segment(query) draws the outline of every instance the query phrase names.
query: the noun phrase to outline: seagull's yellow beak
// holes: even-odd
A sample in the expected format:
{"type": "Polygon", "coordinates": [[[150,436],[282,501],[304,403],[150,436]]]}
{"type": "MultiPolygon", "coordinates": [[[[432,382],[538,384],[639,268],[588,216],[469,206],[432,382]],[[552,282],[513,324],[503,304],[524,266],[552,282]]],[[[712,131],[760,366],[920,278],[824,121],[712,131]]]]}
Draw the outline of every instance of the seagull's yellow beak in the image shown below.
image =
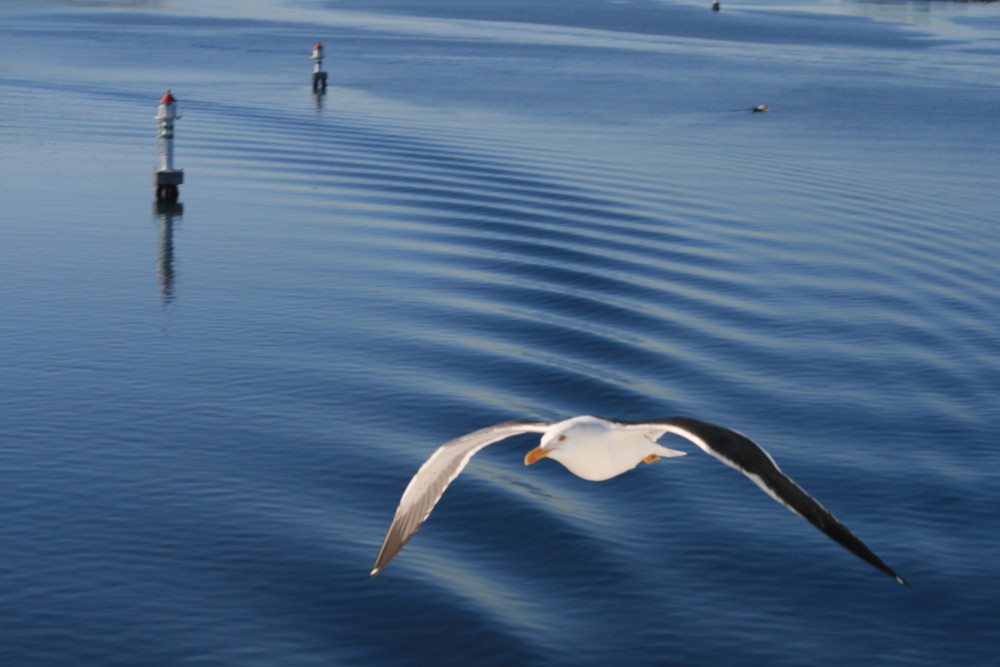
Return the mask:
{"type": "Polygon", "coordinates": [[[544,447],[539,446],[527,453],[524,458],[524,464],[527,466],[535,463],[539,460],[548,456],[552,450],[542,448],[544,447]]]}

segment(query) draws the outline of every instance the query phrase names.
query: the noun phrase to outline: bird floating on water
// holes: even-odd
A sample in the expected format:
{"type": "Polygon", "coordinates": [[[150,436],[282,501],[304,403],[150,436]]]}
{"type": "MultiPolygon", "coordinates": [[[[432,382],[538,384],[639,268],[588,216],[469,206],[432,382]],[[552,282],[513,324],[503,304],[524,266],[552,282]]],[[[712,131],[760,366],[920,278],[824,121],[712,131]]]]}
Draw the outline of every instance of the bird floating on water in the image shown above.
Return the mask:
{"type": "Polygon", "coordinates": [[[771,108],[764,104],[761,104],[753,107],[733,109],[728,109],[727,112],[740,112],[749,111],[753,113],[770,112],[771,108]]]}
{"type": "Polygon", "coordinates": [[[684,456],[686,452],[670,449],[657,443],[659,438],[668,433],[681,436],[717,459],[743,473],[772,498],[812,524],[858,557],[905,586],[909,584],[855,536],[816,500],[784,473],[765,450],[745,436],[733,430],[691,418],[679,417],[639,422],[622,421],[592,416],[581,416],[557,422],[511,421],[479,429],[443,444],[425,461],[406,487],[371,571],[371,576],[378,574],[403,547],[425,521],[449,485],[464,469],[473,455],[489,445],[519,434],[541,433],[540,445],[526,454],[524,461],[527,466],[547,457],[557,461],[578,477],[593,481],[607,480],[635,468],[640,462],[652,463],[662,458],[684,456]]]}

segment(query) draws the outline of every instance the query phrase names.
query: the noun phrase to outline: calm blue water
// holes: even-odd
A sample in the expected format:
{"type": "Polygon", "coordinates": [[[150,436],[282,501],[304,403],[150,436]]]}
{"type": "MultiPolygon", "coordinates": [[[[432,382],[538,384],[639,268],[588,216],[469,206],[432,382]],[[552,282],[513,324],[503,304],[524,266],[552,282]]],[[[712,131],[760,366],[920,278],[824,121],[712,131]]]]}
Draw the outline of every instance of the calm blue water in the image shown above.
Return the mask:
{"type": "Polygon", "coordinates": [[[443,0],[48,2],[0,4],[0,660],[3,665],[943,665],[993,665],[1000,650],[1000,442],[999,124],[1000,6],[941,2],[727,2],[713,15],[706,0],[502,2],[443,0]],[[779,463],[914,585],[901,588],[783,509],[740,476],[681,440],[665,443],[693,453],[598,484],[581,481],[555,463],[520,464],[533,439],[517,438],[479,454],[411,544],[374,580],[367,574],[404,485],[438,443],[508,418],[559,419],[587,412],[628,420],[689,415],[737,428],[769,448],[779,463]],[[176,164],[187,171],[179,209],[158,211],[152,203],[156,103],[169,87],[181,102],[176,164]],[[321,98],[309,91],[310,49],[324,41],[331,87],[321,98]]]}

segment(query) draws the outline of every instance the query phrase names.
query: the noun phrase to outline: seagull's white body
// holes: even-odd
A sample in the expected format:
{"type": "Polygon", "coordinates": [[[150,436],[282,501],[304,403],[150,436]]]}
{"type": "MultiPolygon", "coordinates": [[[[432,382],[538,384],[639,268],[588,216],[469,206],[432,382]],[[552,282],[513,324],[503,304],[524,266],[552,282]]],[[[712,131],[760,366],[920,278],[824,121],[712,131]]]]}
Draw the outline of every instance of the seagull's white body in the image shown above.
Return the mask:
{"type": "Polygon", "coordinates": [[[679,417],[643,422],[626,422],[591,416],[582,416],[558,422],[513,421],[483,428],[441,445],[420,468],[405,489],[394,517],[377,556],[370,576],[378,574],[422,525],[450,483],[464,468],[473,455],[490,444],[522,433],[541,433],[540,445],[525,456],[525,464],[531,464],[544,457],[555,459],[577,476],[589,481],[604,481],[633,469],[642,462],[651,463],[662,457],[684,456],[685,452],[669,449],[655,442],[669,432],[685,438],[712,456],[743,473],[771,497],[811,523],[860,558],[905,585],[906,581],[891,569],[817,501],[783,473],[768,453],[747,437],[733,430],[689,418],[679,417]]]}
{"type": "Polygon", "coordinates": [[[615,428],[610,421],[589,416],[582,416],[554,424],[542,438],[540,448],[547,451],[546,456],[559,462],[576,476],[589,481],[603,481],[617,476],[634,468],[645,459],[652,457],[669,457],[684,456],[685,452],[669,449],[655,442],[663,430],[631,429],[615,428]],[[561,436],[566,436],[566,440],[561,442],[557,439],[561,436]]]}

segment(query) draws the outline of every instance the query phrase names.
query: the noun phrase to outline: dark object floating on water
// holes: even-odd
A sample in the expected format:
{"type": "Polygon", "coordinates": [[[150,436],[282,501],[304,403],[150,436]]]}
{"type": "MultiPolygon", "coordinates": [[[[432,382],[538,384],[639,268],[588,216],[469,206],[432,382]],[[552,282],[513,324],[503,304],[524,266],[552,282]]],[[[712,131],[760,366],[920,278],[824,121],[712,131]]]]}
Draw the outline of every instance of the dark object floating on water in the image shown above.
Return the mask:
{"type": "Polygon", "coordinates": [[[766,105],[763,104],[748,108],[730,109],[726,111],[733,112],[749,111],[754,113],[767,112],[772,110],[766,105]]]}
{"type": "Polygon", "coordinates": [[[523,433],[542,433],[540,445],[524,457],[527,466],[545,457],[558,461],[572,473],[585,480],[604,481],[633,469],[641,462],[652,463],[663,457],[683,456],[687,453],[660,446],[656,441],[668,432],[686,438],[705,452],[746,475],[772,498],[812,524],[858,557],[905,586],[909,584],[888,566],[817,501],[783,473],[769,454],[746,436],[732,430],[694,419],[680,417],[640,422],[621,421],[591,416],[582,416],[558,422],[510,421],[481,429],[444,443],[427,459],[408,484],[375,560],[370,576],[378,574],[404,546],[425,521],[449,485],[467,465],[472,456],[490,444],[523,433]]]}

